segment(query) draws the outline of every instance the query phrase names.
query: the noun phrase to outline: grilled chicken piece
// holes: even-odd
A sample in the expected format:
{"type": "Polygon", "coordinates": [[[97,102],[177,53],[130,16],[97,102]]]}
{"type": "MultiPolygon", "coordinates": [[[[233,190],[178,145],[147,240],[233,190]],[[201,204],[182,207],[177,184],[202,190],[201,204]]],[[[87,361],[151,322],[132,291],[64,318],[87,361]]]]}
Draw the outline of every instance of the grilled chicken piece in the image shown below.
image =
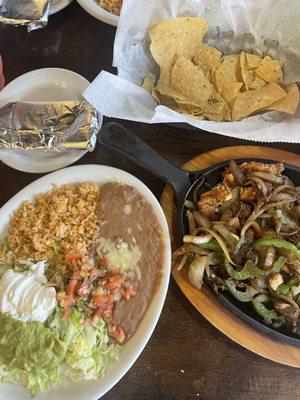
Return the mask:
{"type": "Polygon", "coordinates": [[[224,182],[228,185],[232,187],[236,186],[237,183],[236,182],[234,176],[229,169],[226,169],[223,174],[224,182]]]}
{"type": "Polygon", "coordinates": [[[243,201],[247,202],[251,202],[257,200],[257,192],[255,188],[250,186],[248,187],[242,187],[240,193],[240,199],[243,201]]]}
{"type": "Polygon", "coordinates": [[[269,173],[273,175],[280,176],[284,169],[284,167],[282,163],[270,164],[266,164],[253,161],[249,162],[246,162],[240,165],[240,169],[246,174],[256,171],[262,172],[269,173]]]}
{"type": "Polygon", "coordinates": [[[234,187],[241,184],[240,180],[242,180],[244,174],[244,180],[248,173],[255,172],[263,172],[271,174],[279,177],[284,169],[283,163],[271,164],[266,164],[252,161],[250,162],[246,162],[238,166],[236,163],[232,163],[228,168],[226,168],[222,175],[223,175],[224,180],[230,187],[234,187]]]}
{"type": "Polygon", "coordinates": [[[213,188],[207,192],[202,194],[198,203],[199,210],[206,216],[210,217],[219,210],[220,206],[225,202],[232,198],[232,192],[230,187],[225,183],[221,183],[213,188]]]}
{"type": "Polygon", "coordinates": [[[271,288],[275,291],[277,290],[278,286],[284,282],[282,275],[278,273],[275,274],[269,277],[269,284],[271,288]]]}

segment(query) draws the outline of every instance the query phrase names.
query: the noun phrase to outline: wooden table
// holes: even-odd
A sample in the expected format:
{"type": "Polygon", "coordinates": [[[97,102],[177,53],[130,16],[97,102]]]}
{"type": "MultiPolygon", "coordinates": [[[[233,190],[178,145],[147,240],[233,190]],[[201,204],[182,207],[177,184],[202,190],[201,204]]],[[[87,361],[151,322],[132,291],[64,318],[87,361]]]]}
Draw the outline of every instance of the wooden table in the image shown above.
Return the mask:
{"type": "MultiPolygon", "coordinates": [[[[235,344],[209,324],[205,319],[194,310],[171,279],[169,291],[162,315],[151,340],[138,360],[127,374],[103,399],[108,400],[178,400],[201,399],[261,400],[266,399],[279,400],[299,399],[300,393],[300,374],[298,370],[280,365],[261,358],[235,344]]],[[[0,48],[4,61],[4,69],[7,82],[26,72],[43,67],[60,67],[74,70],[91,81],[102,69],[112,71],[112,59],[115,28],[98,21],[86,13],[77,3],[73,2],[68,8],[50,18],[49,26],[43,30],[27,34],[24,29],[0,26],[0,48]]],[[[121,122],[136,133],[168,159],[177,165],[181,165],[189,159],[208,150],[224,146],[250,144],[245,141],[232,139],[219,135],[176,128],[165,125],[150,125],[125,122],[121,122]]],[[[94,152],[86,155],[79,163],[93,163],[106,164],[126,170],[141,179],[160,198],[164,185],[158,179],[137,167],[133,163],[113,152],[98,146],[94,152]]],[[[39,176],[19,172],[0,164],[0,206],[26,185],[34,180],[39,176]]],[[[271,146],[300,153],[300,145],[275,144],[271,146]]]]}

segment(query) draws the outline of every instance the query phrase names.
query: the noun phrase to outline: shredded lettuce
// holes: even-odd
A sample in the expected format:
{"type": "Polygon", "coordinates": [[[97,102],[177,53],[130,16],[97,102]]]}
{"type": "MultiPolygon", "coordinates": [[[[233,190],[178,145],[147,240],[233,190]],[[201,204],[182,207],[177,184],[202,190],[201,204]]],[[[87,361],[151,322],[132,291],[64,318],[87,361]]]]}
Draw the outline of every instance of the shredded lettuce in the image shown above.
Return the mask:
{"type": "Polygon", "coordinates": [[[0,332],[0,381],[22,382],[30,389],[33,396],[58,384],[64,375],[75,381],[101,378],[105,373],[107,364],[111,361],[116,359],[117,353],[117,345],[110,344],[104,321],[86,327],[82,327],[82,314],[76,310],[72,311],[68,319],[63,319],[61,310],[57,308],[44,325],[39,322],[25,323],[14,319],[7,314],[0,314],[1,321],[0,332]]]}
{"type": "Polygon", "coordinates": [[[84,328],[82,326],[82,315],[78,310],[73,310],[68,319],[62,319],[58,310],[49,324],[49,329],[60,332],[61,339],[68,342],[68,349],[64,360],[65,374],[74,381],[83,380],[90,380],[99,378],[104,376],[107,364],[116,358],[117,352],[117,346],[109,343],[109,339],[104,321],[99,322],[88,326],[84,328]]]}

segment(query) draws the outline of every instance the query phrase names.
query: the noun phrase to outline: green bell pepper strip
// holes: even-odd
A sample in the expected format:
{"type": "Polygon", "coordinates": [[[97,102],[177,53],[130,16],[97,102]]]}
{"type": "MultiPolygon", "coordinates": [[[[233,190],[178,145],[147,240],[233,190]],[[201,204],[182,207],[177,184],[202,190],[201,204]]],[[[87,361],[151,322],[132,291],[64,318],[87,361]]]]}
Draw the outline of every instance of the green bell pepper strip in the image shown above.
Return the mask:
{"type": "Polygon", "coordinates": [[[265,246],[273,246],[279,248],[283,248],[291,252],[296,258],[300,260],[300,249],[296,246],[293,244],[282,239],[267,237],[265,237],[254,242],[253,247],[256,249],[258,249],[265,246]]]}
{"type": "Polygon", "coordinates": [[[227,259],[226,257],[225,259],[225,268],[229,276],[236,280],[244,280],[250,278],[259,278],[267,276],[271,274],[274,274],[279,272],[283,266],[286,261],[286,258],[281,256],[278,259],[274,264],[274,266],[269,270],[262,270],[258,268],[249,260],[246,263],[244,267],[241,271],[236,271],[231,265],[227,259]]]}
{"type": "Polygon", "coordinates": [[[229,276],[236,280],[243,280],[254,277],[258,277],[256,278],[262,277],[265,271],[263,271],[257,268],[252,262],[248,260],[245,265],[243,269],[240,271],[236,271],[231,265],[227,259],[226,257],[225,260],[225,268],[229,276]]]}
{"type": "Polygon", "coordinates": [[[189,252],[188,255],[188,263],[190,264],[194,261],[196,254],[192,252],[189,252]]]}
{"type": "Polygon", "coordinates": [[[282,316],[278,316],[278,315],[274,310],[270,310],[266,308],[264,304],[262,302],[252,301],[253,307],[256,312],[261,316],[264,318],[265,322],[274,324],[274,327],[278,327],[282,325],[284,322],[284,317],[282,316]]]}
{"type": "Polygon", "coordinates": [[[287,285],[291,287],[292,286],[297,286],[298,282],[299,284],[299,278],[297,277],[293,277],[295,278],[291,278],[287,283],[287,285]]]}
{"type": "Polygon", "coordinates": [[[228,290],[234,298],[241,302],[248,302],[252,301],[252,298],[255,293],[257,293],[255,290],[255,289],[248,285],[246,287],[246,291],[244,292],[238,290],[235,285],[233,280],[232,279],[231,279],[224,280],[228,290]]]}
{"type": "Polygon", "coordinates": [[[282,256],[280,256],[274,264],[272,268],[269,270],[263,271],[266,272],[266,275],[271,275],[277,273],[279,273],[286,262],[287,261],[286,257],[282,256]]]}
{"type": "Polygon", "coordinates": [[[278,286],[279,293],[284,295],[288,293],[290,289],[290,287],[286,284],[283,283],[278,286]]]}

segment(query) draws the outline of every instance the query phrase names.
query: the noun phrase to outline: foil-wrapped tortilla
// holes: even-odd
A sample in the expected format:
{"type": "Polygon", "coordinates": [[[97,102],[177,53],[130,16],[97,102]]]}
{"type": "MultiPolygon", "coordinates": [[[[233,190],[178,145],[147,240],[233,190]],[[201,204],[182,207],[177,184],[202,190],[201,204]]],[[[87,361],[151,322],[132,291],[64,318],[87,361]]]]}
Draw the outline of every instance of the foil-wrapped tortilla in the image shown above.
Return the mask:
{"type": "Polygon", "coordinates": [[[98,113],[90,104],[85,101],[70,100],[66,101],[48,103],[32,102],[11,102],[6,104],[0,108],[0,149],[33,150],[59,151],[72,150],[84,150],[93,151],[95,147],[99,129],[99,124],[98,113]]]}
{"type": "Polygon", "coordinates": [[[0,0],[0,22],[7,24],[16,25],[27,25],[28,32],[45,27],[47,25],[50,7],[52,0],[0,0]]]}

